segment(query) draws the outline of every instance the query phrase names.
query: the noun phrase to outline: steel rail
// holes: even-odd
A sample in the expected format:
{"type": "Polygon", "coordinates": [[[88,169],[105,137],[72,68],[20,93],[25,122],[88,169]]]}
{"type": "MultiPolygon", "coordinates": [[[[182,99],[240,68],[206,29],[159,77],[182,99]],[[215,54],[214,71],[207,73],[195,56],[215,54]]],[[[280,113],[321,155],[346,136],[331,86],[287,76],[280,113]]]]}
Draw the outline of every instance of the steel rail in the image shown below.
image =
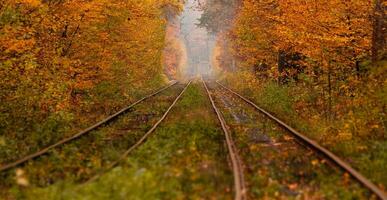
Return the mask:
{"type": "Polygon", "coordinates": [[[83,185],[91,182],[96,180],[104,174],[115,167],[116,166],[126,158],[127,158],[130,153],[144,142],[156,129],[165,119],[181,97],[185,92],[191,83],[192,81],[191,79],[182,91],[176,98],[174,101],[160,119],[154,124],[152,128],[145,133],[138,141],[123,153],[117,160],[112,163],[100,173],[97,174],[82,184],[83,185]]]}
{"type": "Polygon", "coordinates": [[[287,130],[293,135],[307,145],[319,153],[320,153],[326,157],[349,174],[364,186],[374,193],[378,197],[383,200],[387,200],[387,195],[373,183],[360,173],[353,168],[347,163],[339,157],[330,151],[313,140],[307,137],[294,129],[282,121],[265,110],[258,106],[250,100],[244,97],[238,93],[220,83],[217,80],[216,83],[234,95],[238,97],[274,121],[283,127],[287,130]]]}
{"type": "Polygon", "coordinates": [[[215,112],[220,123],[225,136],[228,150],[231,160],[234,179],[235,195],[234,199],[237,200],[245,200],[246,198],[246,194],[247,190],[245,184],[244,176],[240,158],[239,156],[233,140],[228,130],[227,125],[221,113],[218,108],[217,108],[209,90],[204,80],[202,78],[202,81],[208,95],[210,101],[215,112]]]}
{"type": "Polygon", "coordinates": [[[155,96],[169,88],[178,83],[178,81],[173,81],[173,82],[166,86],[160,89],[155,92],[148,95],[140,99],[128,106],[122,109],[114,114],[109,116],[101,121],[83,130],[72,136],[65,138],[61,140],[56,143],[42,149],[36,152],[26,156],[22,158],[11,163],[0,166],[0,172],[2,172],[11,169],[28,161],[41,156],[45,154],[49,151],[57,147],[66,143],[74,140],[90,132],[91,131],[96,129],[126,112],[135,106],[139,104],[145,100],[155,96]]]}

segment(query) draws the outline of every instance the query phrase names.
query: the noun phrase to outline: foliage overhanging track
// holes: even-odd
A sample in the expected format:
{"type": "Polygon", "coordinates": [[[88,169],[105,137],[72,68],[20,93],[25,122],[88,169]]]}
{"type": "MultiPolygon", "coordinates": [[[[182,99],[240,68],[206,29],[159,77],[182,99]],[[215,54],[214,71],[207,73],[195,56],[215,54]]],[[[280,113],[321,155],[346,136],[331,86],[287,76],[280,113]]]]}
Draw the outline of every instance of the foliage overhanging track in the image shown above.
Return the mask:
{"type": "Polygon", "coordinates": [[[225,86],[217,81],[216,83],[229,92],[234,95],[238,97],[260,112],[283,127],[294,136],[312,149],[318,153],[323,155],[352,176],[359,182],[375,194],[382,200],[387,200],[387,195],[381,190],[373,183],[360,173],[353,168],[347,163],[336,155],[330,151],[304,135],[294,129],[265,110],[261,108],[251,101],[238,93],[225,86]]]}
{"type": "Polygon", "coordinates": [[[140,139],[123,153],[117,160],[112,163],[105,169],[100,173],[97,174],[84,183],[85,184],[86,184],[93,181],[97,179],[103,174],[110,170],[116,166],[126,158],[132,151],[143,143],[155,130],[163,121],[168,115],[172,109],[176,104],[181,97],[185,92],[191,83],[192,81],[191,79],[184,88],[176,98],[163,115],[152,127],[152,128],[147,131],[140,139]]]}
{"type": "Polygon", "coordinates": [[[210,101],[219,121],[221,125],[223,131],[225,135],[227,146],[231,161],[234,179],[235,195],[234,199],[237,200],[245,200],[246,198],[246,193],[247,191],[244,178],[243,170],[240,157],[239,156],[233,140],[228,130],[227,125],[222,115],[216,106],[205,81],[202,78],[202,81],[208,95],[210,101]]]}
{"type": "Polygon", "coordinates": [[[139,104],[145,100],[155,96],[178,83],[178,81],[173,81],[173,82],[166,86],[158,90],[157,91],[142,98],[130,105],[122,109],[116,113],[91,126],[80,132],[70,137],[62,139],[56,143],[42,149],[36,152],[26,156],[22,158],[11,163],[0,166],[0,172],[2,172],[11,169],[28,161],[41,156],[53,149],[68,142],[72,141],[86,134],[115,119],[119,116],[128,111],[135,106],[139,104]]]}

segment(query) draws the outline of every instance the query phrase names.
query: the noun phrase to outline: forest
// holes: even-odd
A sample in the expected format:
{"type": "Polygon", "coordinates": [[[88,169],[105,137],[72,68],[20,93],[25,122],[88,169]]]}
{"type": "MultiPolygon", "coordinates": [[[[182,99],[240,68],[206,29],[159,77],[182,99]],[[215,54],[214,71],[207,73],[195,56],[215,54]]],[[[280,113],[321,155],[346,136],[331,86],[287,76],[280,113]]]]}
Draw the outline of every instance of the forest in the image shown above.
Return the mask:
{"type": "Polygon", "coordinates": [[[129,100],[133,99],[140,94],[136,93],[136,88],[141,87],[147,88],[153,85],[159,85],[165,79],[162,75],[163,69],[160,62],[164,46],[164,39],[167,14],[176,14],[182,9],[180,4],[175,1],[80,1],[76,0],[72,1],[9,0],[1,3],[1,16],[0,20],[1,32],[0,40],[1,50],[1,115],[0,119],[2,143],[7,151],[0,151],[0,157],[7,158],[11,154],[33,150],[36,146],[48,144],[67,133],[72,129],[87,125],[96,120],[119,109],[129,100]]]}
{"type": "Polygon", "coordinates": [[[0,199],[262,199],[387,199],[387,136],[387,41],[387,1],[378,0],[118,0],[0,0],[0,199]],[[332,158],[331,153],[355,170],[355,174],[332,158]],[[299,132],[312,141],[294,142],[299,132]],[[329,155],[316,153],[315,143],[327,150],[329,155]],[[257,105],[259,112],[247,104],[257,105]]]}
{"type": "Polygon", "coordinates": [[[219,57],[220,67],[225,66],[225,71],[232,71],[232,61],[221,58],[231,53],[238,64],[237,75],[230,75],[226,79],[233,83],[235,87],[248,93],[264,106],[290,122],[300,129],[308,130],[314,138],[332,148],[336,152],[349,157],[357,164],[362,165],[369,174],[382,183],[386,178],[384,174],[386,156],[385,152],[386,140],[386,71],[387,67],[386,56],[386,2],[354,0],[350,1],[298,1],[292,0],[262,1],[246,0],[241,2],[235,14],[228,15],[235,15],[232,28],[222,32],[227,41],[222,45],[227,47],[219,57]],[[373,159],[380,159],[377,163],[373,159]]]}

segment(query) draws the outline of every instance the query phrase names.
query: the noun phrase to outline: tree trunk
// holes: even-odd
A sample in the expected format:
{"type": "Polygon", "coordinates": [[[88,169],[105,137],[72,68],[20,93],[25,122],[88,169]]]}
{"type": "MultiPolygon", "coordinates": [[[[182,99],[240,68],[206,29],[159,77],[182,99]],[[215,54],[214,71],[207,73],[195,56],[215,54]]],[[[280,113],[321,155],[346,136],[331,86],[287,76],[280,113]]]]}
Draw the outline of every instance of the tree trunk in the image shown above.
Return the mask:
{"type": "Polygon", "coordinates": [[[327,73],[328,77],[328,110],[327,117],[330,122],[332,119],[332,115],[333,117],[332,112],[332,76],[331,72],[332,74],[331,65],[329,61],[328,64],[328,75],[327,73]]]}
{"type": "Polygon", "coordinates": [[[373,63],[377,62],[380,58],[381,55],[383,55],[386,48],[386,28],[386,23],[385,8],[382,4],[382,0],[375,0],[375,3],[373,17],[373,24],[372,45],[372,61],[373,63]]]}
{"type": "Polygon", "coordinates": [[[278,81],[281,85],[282,84],[285,82],[285,77],[283,75],[284,70],[285,72],[286,65],[285,67],[286,63],[286,52],[282,50],[280,50],[278,54],[278,70],[279,74],[278,81]]]}

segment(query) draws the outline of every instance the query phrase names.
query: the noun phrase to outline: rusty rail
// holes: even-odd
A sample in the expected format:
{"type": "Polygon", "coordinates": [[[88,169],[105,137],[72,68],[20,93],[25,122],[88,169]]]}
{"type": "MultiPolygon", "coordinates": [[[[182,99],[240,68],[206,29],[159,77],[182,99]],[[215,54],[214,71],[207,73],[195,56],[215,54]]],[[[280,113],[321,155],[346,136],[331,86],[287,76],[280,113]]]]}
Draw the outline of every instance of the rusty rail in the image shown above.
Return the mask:
{"type": "Polygon", "coordinates": [[[28,161],[36,158],[41,156],[45,154],[51,150],[59,146],[74,140],[98,128],[102,125],[106,124],[106,123],[111,121],[129,110],[135,106],[139,104],[145,100],[157,95],[158,94],[175,85],[179,82],[175,81],[174,81],[173,82],[166,86],[160,89],[155,92],[148,95],[142,98],[130,105],[122,109],[116,113],[89,127],[70,137],[65,138],[61,140],[56,143],[42,149],[36,152],[26,156],[11,163],[0,166],[0,172],[2,172],[11,169],[28,161]]]}
{"type": "Polygon", "coordinates": [[[223,131],[225,135],[228,150],[231,160],[234,179],[235,195],[234,199],[237,200],[245,200],[246,198],[246,193],[247,191],[244,178],[243,169],[239,155],[232,138],[231,135],[228,130],[227,125],[221,113],[216,106],[214,101],[208,88],[204,80],[202,79],[203,84],[207,92],[210,101],[219,121],[221,125],[223,131]]]}
{"type": "Polygon", "coordinates": [[[176,98],[174,101],[160,119],[154,124],[152,128],[145,133],[138,141],[122,154],[119,159],[118,159],[112,163],[105,169],[100,173],[97,174],[85,182],[84,184],[86,184],[96,180],[102,175],[112,169],[125,159],[130,153],[144,142],[155,130],[165,119],[173,108],[192,82],[192,80],[188,82],[188,83],[182,91],[176,98]]]}
{"type": "Polygon", "coordinates": [[[217,81],[216,83],[229,92],[238,97],[274,121],[283,127],[293,135],[304,143],[312,149],[323,155],[334,163],[348,173],[360,183],[371,191],[381,199],[383,200],[387,200],[387,195],[373,183],[360,173],[353,168],[347,163],[336,155],[330,151],[313,140],[307,137],[294,129],[265,110],[261,108],[254,103],[250,100],[244,97],[238,93],[225,86],[217,81]]]}

